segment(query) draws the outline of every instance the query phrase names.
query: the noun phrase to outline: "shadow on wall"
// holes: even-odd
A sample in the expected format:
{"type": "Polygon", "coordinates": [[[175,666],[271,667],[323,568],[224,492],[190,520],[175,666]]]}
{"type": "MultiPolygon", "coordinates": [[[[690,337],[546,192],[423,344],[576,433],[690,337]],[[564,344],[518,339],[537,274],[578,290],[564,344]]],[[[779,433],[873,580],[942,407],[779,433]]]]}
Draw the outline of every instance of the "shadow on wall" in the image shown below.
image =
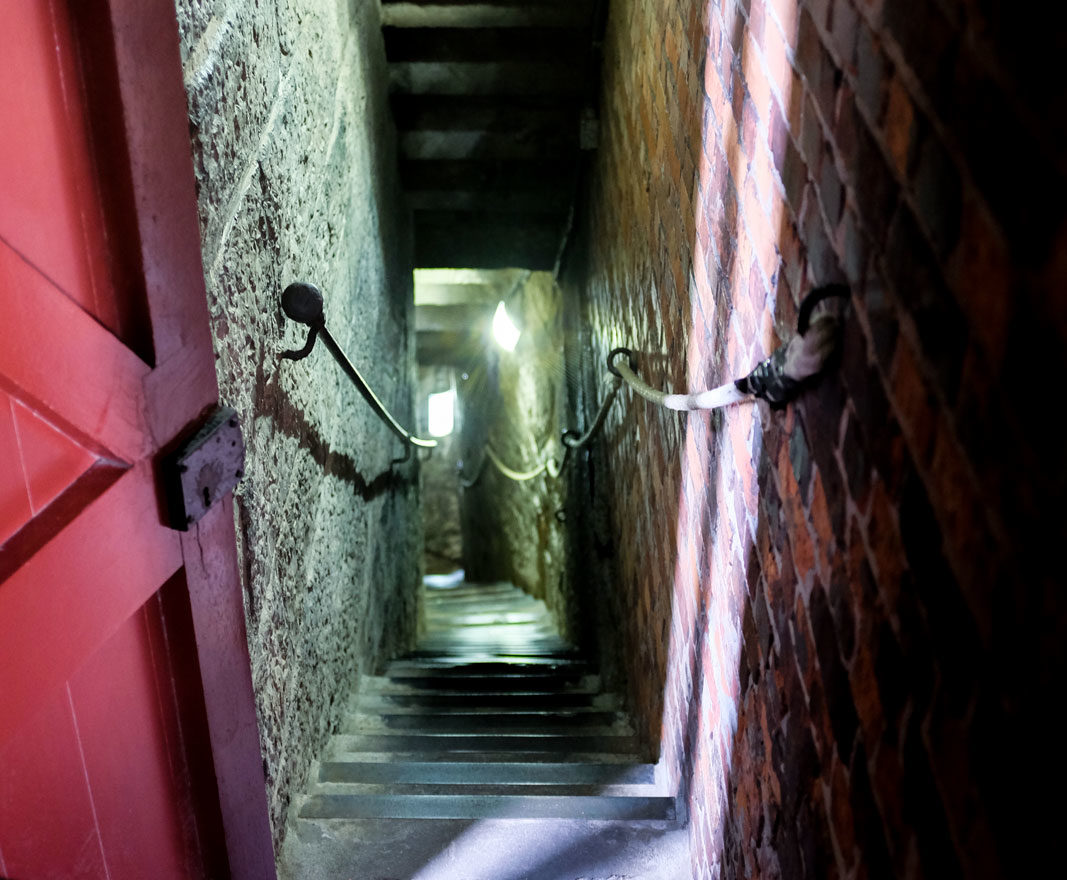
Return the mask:
{"type": "Polygon", "coordinates": [[[602,655],[626,677],[630,699],[689,805],[694,874],[784,876],[993,876],[1022,857],[1014,846],[1027,774],[1009,773],[1001,754],[1023,755],[1022,732],[1040,730],[1041,695],[1062,672],[1063,603],[1037,539],[1062,540],[1062,517],[1048,518],[1064,485],[1064,467],[1047,434],[1024,431],[1026,413],[1042,410],[1036,385],[1015,378],[1063,372],[1064,268],[1051,244],[1064,237],[1061,114],[1032,113],[1041,99],[1063,108],[1063,89],[1047,83],[1030,92],[1022,87],[1036,75],[1018,31],[990,12],[909,11],[865,2],[672,4],[669,11],[636,0],[613,7],[606,48],[605,138],[591,184],[583,266],[573,265],[567,324],[578,328],[580,377],[571,389],[584,417],[591,418],[608,349],[629,345],[652,384],[675,389],[715,385],[748,370],[794,328],[797,300],[814,284],[846,278],[854,293],[839,370],[783,414],[741,405],[716,416],[662,413],[626,396],[575,482],[574,545],[594,549],[571,564],[596,567],[591,607],[602,610],[602,655]],[[1026,180],[1058,197],[1028,209],[1025,191],[1003,176],[1011,157],[1026,180]],[[989,107],[1013,124],[990,132],[989,107]]]}

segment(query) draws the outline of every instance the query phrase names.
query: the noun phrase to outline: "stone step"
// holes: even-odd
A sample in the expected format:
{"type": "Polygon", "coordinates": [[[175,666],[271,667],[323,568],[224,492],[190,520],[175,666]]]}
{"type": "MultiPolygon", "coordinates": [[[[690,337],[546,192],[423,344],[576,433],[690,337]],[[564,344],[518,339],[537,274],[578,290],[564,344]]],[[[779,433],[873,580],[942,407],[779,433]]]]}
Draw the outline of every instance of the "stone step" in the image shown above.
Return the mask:
{"type": "Polygon", "coordinates": [[[498,698],[527,693],[558,695],[568,698],[572,695],[595,697],[601,695],[598,678],[594,676],[586,676],[562,687],[547,687],[525,682],[507,682],[493,687],[491,682],[484,682],[484,686],[473,688],[465,687],[462,679],[438,679],[439,686],[423,687],[414,679],[380,679],[374,682],[365,682],[360,696],[381,696],[392,697],[403,696],[417,698],[426,697],[439,698],[447,701],[454,697],[464,701],[473,696],[484,697],[488,706],[498,698]]]}
{"type": "Polygon", "coordinates": [[[590,48],[590,36],[584,28],[490,27],[477,28],[463,27],[400,27],[384,26],[382,30],[387,61],[391,65],[400,62],[446,63],[451,62],[481,63],[506,62],[526,62],[572,64],[582,61],[590,48]]]}
{"type": "Polygon", "coordinates": [[[442,653],[426,651],[412,651],[402,659],[391,662],[390,666],[401,666],[405,664],[418,665],[431,668],[442,666],[468,666],[472,664],[491,664],[496,667],[506,664],[543,667],[549,665],[571,666],[575,664],[589,662],[576,651],[572,650],[556,655],[529,655],[516,652],[512,653],[496,654],[442,653]]]}
{"type": "Polygon", "coordinates": [[[596,750],[597,742],[586,742],[587,751],[558,752],[523,750],[457,753],[448,750],[399,752],[387,750],[368,750],[361,747],[360,736],[339,734],[331,738],[324,755],[323,761],[375,763],[387,764],[426,763],[450,763],[457,762],[483,764],[518,763],[533,765],[562,763],[577,767],[587,764],[610,764],[627,765],[641,762],[643,757],[631,751],[608,752],[596,750]]]}
{"type": "Polygon", "coordinates": [[[647,880],[680,880],[691,876],[687,829],[676,822],[646,820],[609,822],[579,819],[482,819],[474,824],[470,819],[422,819],[368,818],[343,821],[300,819],[285,839],[279,880],[377,880],[381,878],[419,878],[423,880],[573,880],[580,878],[647,880]]]}
{"type": "Polygon", "coordinates": [[[547,637],[554,637],[555,633],[551,624],[538,609],[522,610],[501,610],[492,612],[471,610],[462,612],[451,611],[427,612],[427,631],[431,632],[435,629],[450,631],[456,627],[506,626],[527,624],[526,631],[542,633],[547,637]]]}
{"type": "Polygon", "coordinates": [[[529,795],[375,795],[315,794],[306,797],[297,814],[302,818],[321,819],[391,818],[402,819],[438,819],[563,818],[631,821],[640,820],[674,821],[676,817],[675,799],[666,797],[547,796],[529,795]]]}
{"type": "Polygon", "coordinates": [[[535,689],[542,691],[564,690],[569,685],[583,685],[588,688],[594,686],[587,680],[592,677],[577,671],[571,675],[563,672],[540,674],[530,673],[524,674],[491,673],[470,675],[458,674],[447,675],[425,674],[389,676],[388,680],[397,686],[427,691],[447,690],[505,692],[509,690],[535,689]]]}
{"type": "Polygon", "coordinates": [[[647,798],[663,796],[655,786],[605,783],[586,784],[580,783],[428,783],[421,782],[403,783],[359,783],[320,781],[308,795],[388,795],[453,797],[487,796],[521,796],[588,797],[647,798]]]}
{"type": "Polygon", "coordinates": [[[512,660],[489,661],[469,660],[457,657],[452,659],[443,658],[432,661],[424,659],[404,659],[391,662],[386,668],[386,677],[393,678],[432,675],[439,676],[476,675],[499,676],[532,676],[589,674],[589,665],[585,660],[542,657],[542,662],[528,662],[518,657],[512,660]]]}
{"type": "Polygon", "coordinates": [[[388,0],[382,4],[382,23],[384,27],[424,28],[431,27],[497,28],[504,27],[524,28],[529,27],[577,27],[588,23],[592,16],[593,0],[577,0],[556,4],[526,2],[521,4],[496,2],[446,3],[392,2],[388,0]]]}
{"type": "Polygon", "coordinates": [[[687,875],[686,840],[674,797],[668,797],[653,765],[645,762],[638,739],[616,696],[605,691],[586,659],[556,635],[544,605],[511,588],[495,587],[450,598],[443,591],[426,600],[428,625],[416,651],[387,665],[381,675],[363,678],[339,733],[332,737],[307,793],[294,803],[297,822],[285,845],[300,839],[333,867],[314,876],[371,877],[385,869],[389,876],[424,876],[442,880],[499,880],[503,877],[575,878],[581,876],[640,876],[646,880],[676,880],[687,875]],[[331,841],[352,840],[341,852],[331,841]]]}
{"type": "Polygon", "coordinates": [[[342,729],[346,733],[386,733],[399,732],[425,734],[506,734],[594,736],[629,735],[634,732],[620,713],[595,711],[583,713],[544,712],[510,713],[460,713],[450,712],[431,714],[372,714],[362,713],[346,717],[342,729]]]}
{"type": "Polygon", "coordinates": [[[550,658],[559,656],[562,650],[568,647],[557,642],[535,645],[527,643],[509,645],[500,641],[472,641],[458,645],[454,640],[428,641],[424,643],[426,649],[438,654],[451,652],[457,656],[506,655],[509,650],[516,656],[525,656],[550,658]]]}
{"type": "Polygon", "coordinates": [[[515,691],[503,693],[482,692],[394,693],[365,694],[358,697],[354,706],[370,711],[377,710],[396,713],[403,709],[413,712],[439,712],[445,709],[493,712],[505,708],[527,708],[533,710],[575,709],[584,707],[609,709],[618,706],[618,699],[610,695],[600,694],[594,690],[576,690],[569,692],[541,691],[515,691]]]}
{"type": "Polygon", "coordinates": [[[407,697],[398,700],[392,696],[370,695],[358,698],[352,703],[351,714],[404,715],[434,716],[443,714],[465,716],[487,716],[509,713],[513,715],[546,716],[597,715],[620,715],[618,700],[610,695],[583,695],[582,699],[568,703],[554,694],[535,695],[545,699],[535,700],[528,695],[502,694],[496,702],[488,702],[483,699],[457,700],[445,699],[435,703],[407,697]]]}
{"type": "Polygon", "coordinates": [[[575,99],[585,94],[586,85],[584,78],[586,64],[582,59],[569,59],[562,62],[544,61],[497,61],[493,62],[465,61],[415,61],[389,63],[388,68],[389,92],[394,94],[466,96],[554,96],[566,99],[575,99]]]}
{"type": "Polygon", "coordinates": [[[393,733],[366,733],[338,734],[333,739],[336,749],[345,752],[372,752],[402,754],[417,754],[423,752],[442,754],[451,752],[468,756],[472,754],[492,755],[502,752],[535,752],[556,755],[572,753],[610,753],[636,755],[640,754],[640,746],[635,736],[615,733],[611,730],[599,730],[590,728],[587,732],[562,734],[474,734],[397,732],[393,733]]]}
{"type": "Polygon", "coordinates": [[[386,762],[330,761],[319,766],[318,782],[332,783],[474,785],[494,784],[533,785],[546,784],[651,786],[655,784],[655,767],[650,764],[621,763],[475,762],[454,761],[448,762],[386,762]]]}

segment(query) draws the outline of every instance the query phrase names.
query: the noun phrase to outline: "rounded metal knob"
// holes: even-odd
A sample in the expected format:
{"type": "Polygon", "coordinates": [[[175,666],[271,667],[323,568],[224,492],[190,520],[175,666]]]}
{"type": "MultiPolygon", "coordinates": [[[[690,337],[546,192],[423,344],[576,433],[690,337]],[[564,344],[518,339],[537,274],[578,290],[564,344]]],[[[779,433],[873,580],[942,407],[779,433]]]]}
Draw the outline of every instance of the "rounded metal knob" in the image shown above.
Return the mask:
{"type": "Polygon", "coordinates": [[[324,323],[324,309],[322,292],[315,286],[309,283],[297,282],[286,287],[282,294],[282,309],[289,319],[311,326],[318,326],[324,323]]]}

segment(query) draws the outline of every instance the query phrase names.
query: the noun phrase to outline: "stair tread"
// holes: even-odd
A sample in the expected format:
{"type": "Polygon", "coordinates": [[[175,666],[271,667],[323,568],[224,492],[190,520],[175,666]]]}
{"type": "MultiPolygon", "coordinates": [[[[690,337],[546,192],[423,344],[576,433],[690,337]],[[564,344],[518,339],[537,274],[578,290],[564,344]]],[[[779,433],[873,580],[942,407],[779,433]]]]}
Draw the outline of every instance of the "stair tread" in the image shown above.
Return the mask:
{"type": "Polygon", "coordinates": [[[386,665],[378,676],[363,676],[339,732],[332,736],[314,782],[297,809],[299,818],[345,821],[495,819],[676,823],[675,800],[665,796],[617,695],[608,692],[588,659],[559,636],[544,604],[511,586],[472,587],[429,590],[423,604],[428,625],[414,650],[386,665]]]}
{"type": "Polygon", "coordinates": [[[329,761],[320,765],[319,780],[324,782],[476,784],[495,783],[531,784],[535,783],[649,785],[654,783],[654,765],[635,763],[500,762],[471,762],[467,761],[433,762],[406,761],[399,762],[329,761]]]}
{"type": "Polygon", "coordinates": [[[563,763],[571,765],[594,764],[613,764],[626,765],[644,760],[636,751],[621,751],[615,752],[590,750],[584,751],[577,750],[559,753],[526,749],[501,750],[489,752],[459,752],[447,749],[404,751],[360,748],[353,735],[335,735],[327,748],[327,761],[395,764],[418,763],[446,763],[457,762],[482,764],[521,763],[532,765],[550,765],[563,763]]]}

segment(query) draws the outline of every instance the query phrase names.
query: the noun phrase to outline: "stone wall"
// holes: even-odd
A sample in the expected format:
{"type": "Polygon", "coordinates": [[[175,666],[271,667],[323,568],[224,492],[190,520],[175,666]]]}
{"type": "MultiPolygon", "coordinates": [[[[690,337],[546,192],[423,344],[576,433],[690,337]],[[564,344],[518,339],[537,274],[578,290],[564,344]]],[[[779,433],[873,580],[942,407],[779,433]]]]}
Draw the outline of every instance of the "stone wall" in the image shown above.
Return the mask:
{"type": "Polygon", "coordinates": [[[413,633],[420,553],[415,466],[390,467],[402,447],[370,411],[321,344],[306,361],[281,361],[278,352],[302,345],[302,330],[286,321],[279,308],[280,291],[293,280],[312,281],[325,292],[328,327],[399,420],[412,425],[413,333],[408,218],[398,209],[394,136],[385,96],[384,61],[376,3],[310,0],[178,0],[206,273],[222,398],[240,413],[248,448],[246,475],[237,493],[238,530],[243,568],[249,641],[275,836],[282,836],[287,805],[335,725],[357,676],[408,643],[413,633]]]}
{"type": "MultiPolygon", "coordinates": [[[[464,566],[460,508],[460,488],[457,470],[462,429],[462,414],[456,405],[453,433],[437,439],[438,445],[423,462],[420,471],[420,490],[422,506],[424,571],[428,574],[448,574],[464,566]]],[[[430,438],[427,407],[429,394],[446,392],[457,383],[456,370],[450,366],[420,366],[417,402],[419,407],[418,422],[420,436],[430,438]]]]}
{"type": "Polygon", "coordinates": [[[563,529],[556,513],[564,508],[565,482],[546,471],[530,480],[517,482],[506,477],[485,458],[485,445],[489,442],[502,462],[517,473],[535,470],[548,456],[557,463],[562,460],[561,432],[565,386],[563,380],[563,337],[560,292],[549,273],[535,272],[506,303],[522,333],[513,352],[504,351],[491,342],[486,361],[458,385],[464,422],[462,457],[466,480],[480,473],[477,483],[464,491],[461,499],[465,556],[469,578],[483,581],[508,580],[546,603],[565,635],[574,635],[574,606],[564,574],[563,529]]]}
{"type": "Polygon", "coordinates": [[[1063,543],[1065,468],[1048,396],[1065,367],[1064,78],[1043,68],[1042,59],[1060,57],[1067,28],[993,3],[757,0],[612,2],[606,42],[601,147],[590,186],[585,227],[566,284],[569,323],[580,341],[571,398],[590,419],[609,348],[630,345],[647,380],[672,389],[713,386],[746,372],[792,332],[799,300],[814,284],[844,279],[853,289],[838,368],[783,413],[747,404],[710,416],[659,412],[627,392],[576,484],[584,491],[574,527],[599,586],[604,658],[620,657],[632,705],[689,810],[695,877],[974,877],[1022,874],[1038,858],[1050,816],[1024,806],[1053,746],[1042,718],[1047,695],[1062,690],[1065,607],[1048,549],[1063,543]]]}

